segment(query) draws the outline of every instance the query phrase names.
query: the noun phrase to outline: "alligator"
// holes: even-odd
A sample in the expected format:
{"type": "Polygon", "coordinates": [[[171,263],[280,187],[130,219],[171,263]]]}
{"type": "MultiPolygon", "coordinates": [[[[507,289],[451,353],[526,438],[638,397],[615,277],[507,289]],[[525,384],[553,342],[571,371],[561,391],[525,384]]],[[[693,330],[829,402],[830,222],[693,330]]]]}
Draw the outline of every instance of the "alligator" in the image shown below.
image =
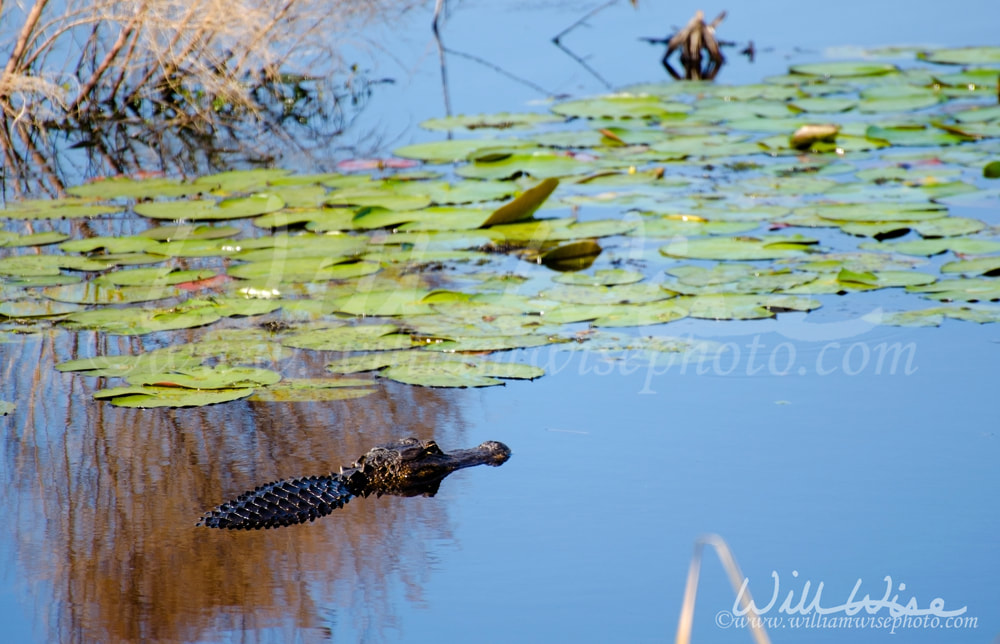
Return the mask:
{"type": "Polygon", "coordinates": [[[442,480],[456,470],[482,464],[499,467],[510,458],[511,450],[502,443],[490,440],[474,448],[446,453],[433,440],[423,441],[416,438],[409,438],[373,448],[349,466],[329,475],[284,479],[262,485],[204,513],[196,525],[217,528],[250,530],[281,527],[313,521],[342,507],[353,498],[387,494],[401,496],[435,496],[442,480]]]}

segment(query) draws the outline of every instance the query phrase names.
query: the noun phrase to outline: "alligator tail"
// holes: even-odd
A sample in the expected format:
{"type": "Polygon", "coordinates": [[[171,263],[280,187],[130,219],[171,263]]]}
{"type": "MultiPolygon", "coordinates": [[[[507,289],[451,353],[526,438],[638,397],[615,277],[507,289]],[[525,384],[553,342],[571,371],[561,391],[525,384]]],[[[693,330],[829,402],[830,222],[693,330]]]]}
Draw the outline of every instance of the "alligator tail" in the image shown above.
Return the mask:
{"type": "Polygon", "coordinates": [[[236,529],[250,529],[273,528],[309,522],[326,515],[341,507],[353,497],[343,477],[335,475],[280,480],[260,486],[218,506],[204,514],[196,525],[215,528],[236,529]]]}

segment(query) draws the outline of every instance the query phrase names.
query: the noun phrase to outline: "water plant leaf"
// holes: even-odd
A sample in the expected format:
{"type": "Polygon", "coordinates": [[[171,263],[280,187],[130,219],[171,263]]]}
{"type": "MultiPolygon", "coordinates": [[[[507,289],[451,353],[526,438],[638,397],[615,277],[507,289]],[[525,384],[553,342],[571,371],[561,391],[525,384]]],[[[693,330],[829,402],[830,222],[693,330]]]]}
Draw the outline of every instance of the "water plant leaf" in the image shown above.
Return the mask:
{"type": "Polygon", "coordinates": [[[346,400],[359,398],[375,393],[376,389],[370,386],[374,383],[369,379],[351,378],[299,378],[284,380],[277,384],[258,389],[248,400],[263,402],[326,402],[338,400],[346,400]]]}
{"type": "Polygon", "coordinates": [[[223,365],[199,366],[182,369],[176,369],[160,372],[147,372],[133,373],[126,376],[126,382],[134,386],[145,386],[170,387],[204,390],[228,389],[272,385],[280,381],[282,377],[277,372],[261,368],[223,365]]]}
{"type": "Polygon", "coordinates": [[[70,198],[46,200],[45,199],[20,201],[9,205],[4,209],[0,211],[0,219],[5,218],[26,220],[41,219],[62,219],[82,217],[92,217],[107,214],[115,214],[121,212],[122,208],[114,205],[95,203],[89,200],[70,198]]]}
{"type": "Polygon", "coordinates": [[[990,240],[961,237],[955,238],[936,238],[896,242],[868,242],[860,245],[861,249],[888,252],[892,252],[920,256],[931,256],[950,251],[961,254],[969,254],[974,255],[1000,252],[1000,242],[990,240]]]}
{"type": "Polygon", "coordinates": [[[532,145],[516,141],[493,139],[448,139],[450,140],[411,144],[394,150],[395,155],[406,158],[438,163],[445,163],[464,160],[472,153],[481,150],[508,145],[518,147],[528,147],[532,145]]]}
{"type": "Polygon", "coordinates": [[[251,388],[199,390],[171,387],[137,386],[103,389],[94,393],[94,399],[109,399],[112,405],[130,408],[187,407],[203,406],[233,401],[250,396],[255,390],[251,388]]]}
{"type": "Polygon", "coordinates": [[[1000,47],[992,46],[980,46],[975,47],[948,48],[919,53],[919,57],[929,62],[962,65],[968,65],[986,63],[1000,63],[1000,47]]]}
{"type": "Polygon", "coordinates": [[[800,256],[810,251],[816,240],[797,237],[768,236],[759,238],[743,237],[713,237],[701,239],[680,239],[660,248],[660,253],[670,257],[689,259],[738,260],[764,260],[800,256]]]}
{"type": "Polygon", "coordinates": [[[80,310],[81,306],[76,304],[34,299],[17,299],[0,301],[0,317],[15,318],[50,317],[62,315],[80,310]]]}
{"type": "Polygon", "coordinates": [[[483,228],[500,224],[506,224],[531,218],[532,216],[548,198],[559,185],[559,180],[554,178],[547,178],[496,210],[481,224],[483,228]]]}
{"type": "Polygon", "coordinates": [[[143,252],[158,246],[159,242],[147,237],[137,236],[127,236],[125,237],[93,237],[69,241],[60,245],[60,249],[66,252],[90,253],[100,250],[106,253],[122,253],[143,252]]]}
{"type": "Polygon", "coordinates": [[[987,164],[983,167],[983,177],[993,179],[1000,178],[1000,161],[994,161],[987,164]]]}
{"type": "Polygon", "coordinates": [[[563,284],[591,286],[610,286],[630,284],[644,280],[643,273],[616,268],[614,269],[599,269],[592,274],[578,273],[564,273],[553,277],[553,281],[563,284]]]}
{"type": "Polygon", "coordinates": [[[163,242],[190,240],[222,239],[235,236],[241,232],[240,228],[230,225],[214,225],[167,224],[154,226],[142,232],[138,235],[163,242]]]}
{"type": "Polygon", "coordinates": [[[285,169],[273,168],[263,169],[253,169],[226,171],[202,176],[196,179],[192,184],[225,193],[236,193],[245,192],[262,187],[273,181],[277,181],[286,177],[292,171],[285,169]]]}
{"type": "Polygon", "coordinates": [[[1000,280],[988,278],[961,278],[957,279],[941,280],[932,284],[907,287],[907,291],[917,292],[928,298],[949,302],[975,302],[996,301],[1000,300],[1000,280]]]}
{"type": "Polygon", "coordinates": [[[818,76],[834,78],[844,78],[870,76],[880,76],[899,71],[897,67],[891,64],[860,61],[837,61],[832,62],[799,64],[791,66],[790,71],[793,74],[812,76],[818,76]]]}
{"type": "Polygon", "coordinates": [[[47,298],[61,302],[84,304],[111,304],[136,303],[152,301],[180,296],[184,292],[176,288],[164,285],[119,286],[95,280],[90,282],[48,287],[40,292],[47,298]]]}
{"type": "Polygon", "coordinates": [[[980,275],[994,277],[1000,276],[1000,256],[989,256],[950,262],[945,264],[941,268],[941,273],[961,273],[967,275],[980,275]]]}
{"type": "Polygon", "coordinates": [[[61,232],[53,231],[42,232],[23,235],[14,235],[6,238],[0,230],[0,247],[4,246],[9,247],[22,247],[47,245],[61,242],[71,237],[61,232]]]}
{"type": "Polygon", "coordinates": [[[472,130],[489,129],[504,130],[514,128],[520,129],[533,127],[539,124],[557,122],[564,119],[551,114],[537,113],[516,113],[503,112],[495,114],[462,115],[428,119],[422,122],[420,126],[429,130],[450,130],[463,129],[472,130]]]}
{"type": "Polygon", "coordinates": [[[197,194],[208,189],[204,184],[196,185],[185,183],[175,179],[161,178],[151,178],[137,179],[123,176],[107,178],[66,189],[68,194],[78,197],[96,199],[113,199],[117,198],[136,199],[145,199],[159,197],[176,197],[197,194]]]}
{"type": "Polygon", "coordinates": [[[182,306],[167,309],[125,308],[102,308],[71,313],[63,320],[63,327],[70,329],[92,329],[115,335],[137,335],[202,326],[216,322],[223,316],[211,306],[200,306],[188,308],[182,306]]]}
{"type": "Polygon", "coordinates": [[[285,205],[281,198],[274,194],[262,193],[243,197],[238,197],[217,201],[210,199],[166,201],[145,202],[136,205],[134,210],[137,214],[154,219],[179,220],[223,220],[252,217],[281,209],[285,205]]]}
{"type": "Polygon", "coordinates": [[[308,330],[285,337],[281,341],[284,346],[303,349],[346,352],[355,351],[389,351],[409,348],[413,346],[413,341],[408,333],[401,333],[397,326],[390,324],[370,324],[372,325],[340,326],[308,330]]]}
{"type": "Polygon", "coordinates": [[[564,102],[551,107],[554,113],[569,117],[623,119],[662,119],[681,118],[692,109],[690,105],[682,103],[667,103],[655,96],[625,93],[564,102]]]}

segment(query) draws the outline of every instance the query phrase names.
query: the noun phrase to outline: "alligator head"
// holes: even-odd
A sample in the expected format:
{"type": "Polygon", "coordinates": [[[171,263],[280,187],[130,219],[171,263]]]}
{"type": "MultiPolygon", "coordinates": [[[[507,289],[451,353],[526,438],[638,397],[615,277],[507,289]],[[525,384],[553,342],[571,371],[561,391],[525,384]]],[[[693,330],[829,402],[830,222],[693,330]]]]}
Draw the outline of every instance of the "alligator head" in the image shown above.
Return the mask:
{"type": "Polygon", "coordinates": [[[487,441],[475,448],[445,453],[435,442],[409,438],[397,442],[373,448],[339,473],[331,475],[279,480],[256,488],[205,513],[197,525],[233,529],[255,529],[277,527],[312,521],[341,507],[353,497],[389,494],[402,496],[435,495],[443,479],[455,470],[482,464],[498,467],[509,459],[511,452],[507,445],[494,441],[487,441]]]}

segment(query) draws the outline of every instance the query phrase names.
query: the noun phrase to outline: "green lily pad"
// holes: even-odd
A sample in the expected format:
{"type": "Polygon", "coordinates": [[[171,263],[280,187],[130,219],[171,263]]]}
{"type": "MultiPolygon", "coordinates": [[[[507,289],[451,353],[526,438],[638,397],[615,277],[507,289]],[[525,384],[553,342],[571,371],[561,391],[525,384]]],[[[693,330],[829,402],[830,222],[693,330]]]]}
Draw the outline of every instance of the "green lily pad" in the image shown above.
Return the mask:
{"type": "Polygon", "coordinates": [[[153,351],[136,355],[98,356],[71,360],[56,364],[56,369],[61,372],[78,372],[83,375],[97,377],[125,377],[140,373],[161,373],[167,371],[185,370],[200,366],[203,359],[199,357],[186,356],[172,351],[153,351]]]}
{"type": "Polygon", "coordinates": [[[159,178],[135,179],[128,177],[114,177],[77,186],[67,189],[68,193],[77,197],[104,199],[125,198],[129,199],[185,196],[206,191],[207,187],[203,185],[195,185],[183,183],[175,179],[159,178]]]}
{"type": "Polygon", "coordinates": [[[112,405],[131,408],[184,407],[195,407],[232,401],[247,397],[254,393],[254,388],[224,389],[208,390],[204,391],[184,388],[143,386],[132,386],[100,390],[94,393],[94,399],[109,399],[112,405]]]}
{"type": "Polygon", "coordinates": [[[702,295],[678,297],[676,301],[678,305],[688,310],[689,317],[722,320],[757,319],[774,317],[776,311],[792,310],[799,311],[810,311],[820,307],[821,303],[814,299],[788,295],[707,294],[702,295]]]}
{"type": "Polygon", "coordinates": [[[555,105],[551,111],[564,116],[586,118],[633,119],[668,119],[682,117],[693,109],[689,105],[682,103],[665,103],[655,96],[624,93],[594,98],[570,101],[555,105]]]}
{"type": "Polygon", "coordinates": [[[989,278],[962,278],[960,279],[942,280],[932,284],[907,287],[908,291],[921,293],[925,297],[941,301],[974,302],[996,301],[1000,300],[1000,280],[989,278]]]}
{"type": "Polygon", "coordinates": [[[400,157],[439,163],[445,163],[464,160],[471,154],[479,150],[508,145],[518,147],[529,147],[532,145],[515,141],[491,139],[452,139],[448,140],[413,144],[396,149],[393,154],[400,157]]]}
{"type": "Polygon", "coordinates": [[[13,235],[11,238],[4,240],[2,231],[0,231],[0,246],[13,247],[23,247],[47,245],[61,242],[69,238],[69,235],[54,231],[43,232],[23,235],[13,235]]]}
{"type": "Polygon", "coordinates": [[[205,199],[197,200],[162,201],[141,203],[134,207],[136,214],[155,219],[180,220],[223,220],[252,217],[281,209],[285,205],[279,196],[263,193],[244,197],[231,198],[219,201],[205,199]]]}
{"type": "Polygon", "coordinates": [[[171,387],[204,390],[214,390],[273,385],[281,380],[280,374],[270,370],[251,367],[217,365],[212,367],[202,366],[159,372],[150,372],[134,373],[127,376],[126,380],[130,385],[139,386],[171,387]]]}
{"type": "Polygon", "coordinates": [[[62,219],[84,217],[92,217],[107,214],[115,214],[121,212],[121,207],[108,204],[96,204],[89,200],[70,198],[63,199],[43,200],[28,200],[9,204],[7,208],[0,210],[0,219],[4,218],[28,220],[37,219],[62,219]]]}
{"type": "Polygon", "coordinates": [[[961,273],[967,275],[980,275],[992,277],[1000,276],[1000,257],[996,256],[988,256],[951,262],[944,264],[941,268],[941,273],[961,273]]]}
{"type": "Polygon", "coordinates": [[[157,332],[198,327],[213,323],[223,316],[212,306],[199,306],[192,308],[179,307],[170,309],[121,308],[104,308],[71,313],[63,320],[63,326],[69,329],[92,329],[115,335],[140,335],[157,332]]]}
{"type": "Polygon", "coordinates": [[[407,349],[413,346],[413,340],[409,334],[400,332],[399,328],[390,324],[372,324],[374,325],[343,326],[305,331],[283,338],[282,344],[289,347],[315,350],[348,352],[353,351],[385,351],[407,349]]]}
{"type": "Polygon", "coordinates": [[[8,300],[0,302],[0,317],[17,318],[49,317],[62,315],[80,310],[82,307],[76,304],[32,299],[24,299],[22,300],[8,300]]]}
{"type": "Polygon", "coordinates": [[[840,61],[834,62],[802,64],[794,65],[790,68],[792,74],[838,78],[844,78],[886,75],[898,71],[897,67],[890,64],[859,61],[840,61]]]}
{"type": "Polygon", "coordinates": [[[94,237],[70,241],[61,244],[59,248],[65,252],[91,253],[98,250],[102,250],[106,253],[122,253],[143,252],[149,249],[153,249],[159,245],[157,241],[141,236],[131,237],[94,237]]]}
{"type": "Polygon", "coordinates": [[[278,384],[259,389],[250,397],[250,401],[271,402],[324,402],[355,399],[375,393],[376,389],[370,386],[374,383],[369,379],[350,378],[302,378],[284,380],[278,384]]]}
{"type": "Polygon", "coordinates": [[[247,192],[253,189],[260,188],[273,181],[279,181],[291,173],[289,169],[256,169],[227,171],[203,176],[194,181],[194,185],[227,193],[247,192]]]}
{"type": "Polygon", "coordinates": [[[900,253],[907,255],[931,256],[950,251],[961,254],[970,254],[974,255],[1000,252],[1000,242],[989,240],[959,237],[955,238],[936,238],[886,243],[874,243],[870,242],[861,244],[860,249],[900,253]]]}
{"type": "Polygon", "coordinates": [[[538,113],[513,113],[503,112],[498,114],[480,115],[463,115],[429,119],[421,123],[421,127],[430,130],[450,130],[465,129],[469,130],[492,129],[498,130],[530,128],[540,124],[556,122],[564,119],[550,114],[538,113]]]}
{"type": "Polygon", "coordinates": [[[966,47],[946,49],[941,49],[921,53],[919,57],[929,62],[962,65],[1000,63],[1000,47],[990,46],[966,47]]]}
{"type": "Polygon", "coordinates": [[[42,290],[42,294],[47,298],[61,302],[81,304],[111,304],[136,303],[152,301],[180,296],[184,292],[176,288],[163,285],[121,286],[99,282],[95,281],[49,287],[42,290]]]}
{"type": "Polygon", "coordinates": [[[139,236],[163,242],[168,242],[190,240],[203,240],[227,238],[237,235],[241,231],[238,227],[226,225],[197,225],[180,224],[176,225],[159,225],[141,232],[139,236]]]}
{"type": "Polygon", "coordinates": [[[799,256],[809,252],[815,241],[807,238],[770,236],[759,238],[715,237],[700,239],[682,239],[673,241],[668,245],[660,248],[660,253],[670,257],[689,259],[738,260],[763,260],[799,256]]]}
{"type": "Polygon", "coordinates": [[[512,379],[534,379],[544,375],[544,370],[529,365],[484,361],[474,362],[436,359],[428,362],[413,362],[403,365],[391,366],[378,373],[382,377],[406,384],[430,387],[460,388],[493,386],[505,384],[499,378],[512,379]]]}
{"type": "Polygon", "coordinates": [[[611,286],[629,284],[641,281],[644,277],[642,273],[621,269],[599,269],[594,274],[574,273],[564,273],[553,277],[553,281],[564,284],[587,286],[611,286]]]}

